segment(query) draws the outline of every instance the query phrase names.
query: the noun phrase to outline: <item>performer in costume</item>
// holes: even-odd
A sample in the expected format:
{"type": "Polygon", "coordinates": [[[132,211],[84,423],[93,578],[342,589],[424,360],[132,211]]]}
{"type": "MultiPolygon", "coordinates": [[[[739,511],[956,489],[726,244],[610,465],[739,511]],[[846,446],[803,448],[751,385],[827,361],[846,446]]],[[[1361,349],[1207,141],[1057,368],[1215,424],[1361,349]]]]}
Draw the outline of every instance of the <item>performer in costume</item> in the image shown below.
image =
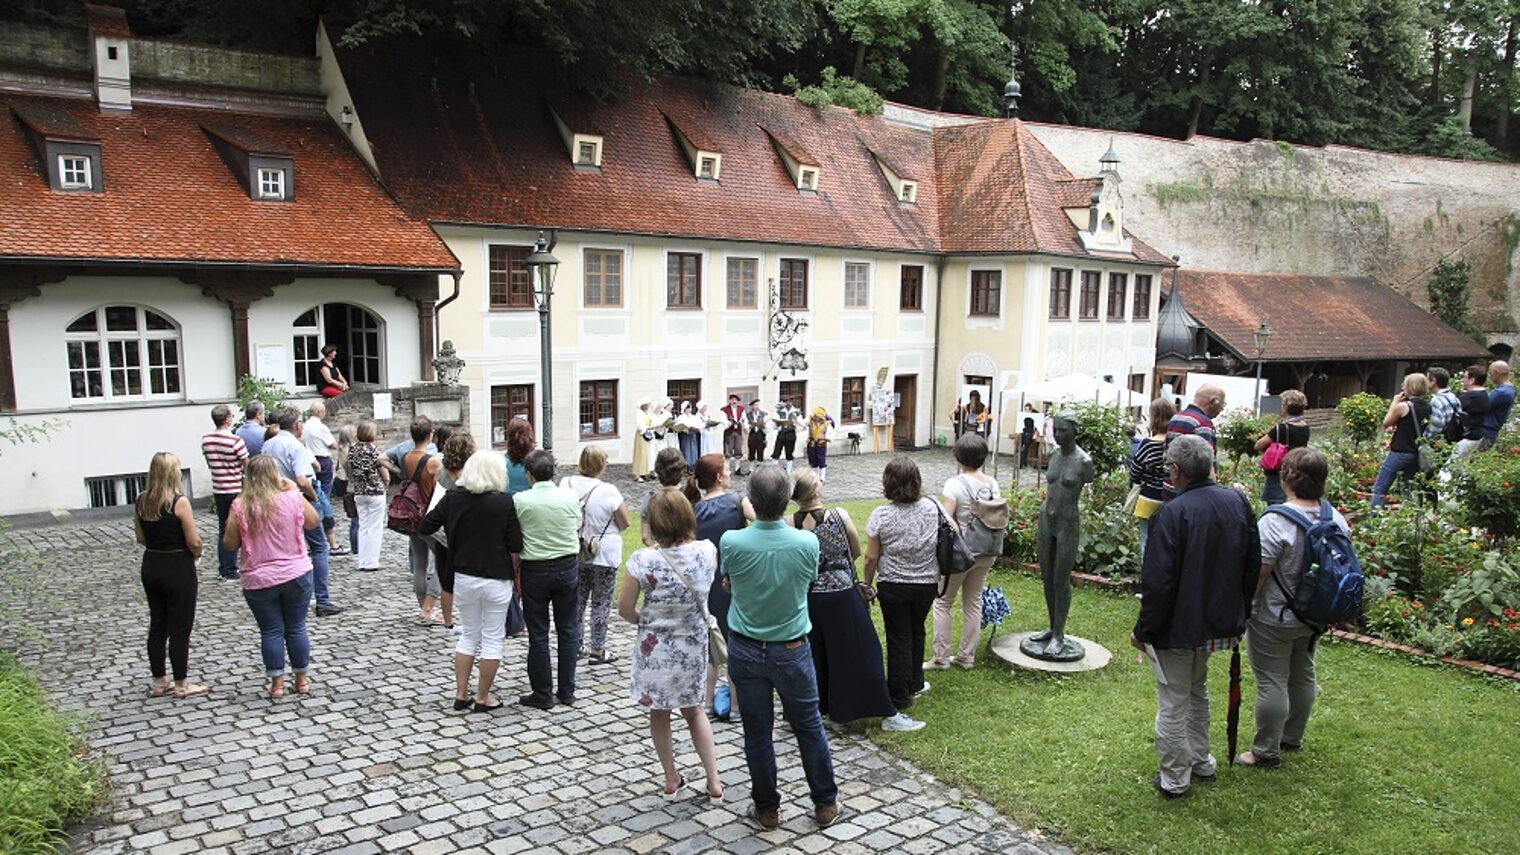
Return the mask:
{"type": "Polygon", "coordinates": [[[834,420],[828,416],[824,407],[818,405],[807,423],[808,437],[806,449],[807,453],[808,465],[817,472],[820,482],[826,481],[829,434],[835,424],[834,420]]]}
{"type": "Polygon", "coordinates": [[[779,404],[773,420],[777,427],[777,437],[772,456],[772,461],[779,461],[784,453],[786,473],[791,474],[798,430],[805,427],[800,411],[786,401],[779,404]]]}
{"type": "Polygon", "coordinates": [[[683,401],[680,408],[680,415],[675,419],[678,430],[678,441],[681,452],[689,468],[694,468],[697,460],[701,455],[702,438],[705,428],[704,420],[697,416],[693,402],[683,401]]]}
{"type": "Polygon", "coordinates": [[[710,410],[709,405],[704,401],[698,401],[696,405],[696,413],[703,425],[702,430],[701,455],[722,453],[721,423],[710,410]]]}
{"type": "Polygon", "coordinates": [[[636,433],[633,439],[632,471],[637,482],[644,482],[652,471],[651,463],[654,453],[651,447],[656,439],[654,428],[656,423],[654,413],[651,412],[652,402],[647,398],[643,398],[638,401],[636,416],[636,433]]]}
{"type": "Polygon", "coordinates": [[[767,440],[766,416],[758,400],[752,400],[745,414],[745,421],[748,432],[748,460],[753,466],[762,463],[764,459],[767,440]]]}
{"type": "Polygon", "coordinates": [[[745,412],[738,395],[732,393],[728,398],[728,403],[721,411],[723,418],[723,455],[729,459],[732,471],[736,474],[743,475],[742,465],[743,461],[742,441],[745,412]]]}
{"type": "Polygon", "coordinates": [[[985,437],[990,435],[991,421],[991,415],[987,407],[981,400],[981,396],[978,390],[972,389],[969,394],[969,402],[961,409],[959,421],[961,432],[973,432],[985,437]]]}

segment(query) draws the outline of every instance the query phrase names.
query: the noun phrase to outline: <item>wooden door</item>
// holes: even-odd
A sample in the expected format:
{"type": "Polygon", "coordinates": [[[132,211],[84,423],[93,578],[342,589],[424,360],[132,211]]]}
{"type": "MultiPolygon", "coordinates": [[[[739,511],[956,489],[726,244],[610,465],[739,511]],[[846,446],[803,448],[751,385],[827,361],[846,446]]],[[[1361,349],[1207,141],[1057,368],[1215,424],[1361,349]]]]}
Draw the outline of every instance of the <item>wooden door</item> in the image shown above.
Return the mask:
{"type": "Polygon", "coordinates": [[[899,375],[894,378],[894,392],[898,399],[898,405],[894,415],[893,436],[894,447],[898,450],[903,450],[917,446],[916,439],[916,375],[899,375]]]}

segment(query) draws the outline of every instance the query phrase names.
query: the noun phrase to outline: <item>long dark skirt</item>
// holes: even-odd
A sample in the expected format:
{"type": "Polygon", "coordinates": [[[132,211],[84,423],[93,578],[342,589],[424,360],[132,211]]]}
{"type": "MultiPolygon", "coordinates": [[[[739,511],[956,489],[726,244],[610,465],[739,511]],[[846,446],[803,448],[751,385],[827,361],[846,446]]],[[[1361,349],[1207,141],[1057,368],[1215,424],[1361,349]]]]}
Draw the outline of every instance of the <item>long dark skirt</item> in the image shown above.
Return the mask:
{"type": "Polygon", "coordinates": [[[709,613],[714,616],[724,637],[728,638],[729,630],[727,618],[731,602],[731,594],[723,587],[721,578],[714,580],[710,588],[707,603],[709,613]]]}
{"type": "Polygon", "coordinates": [[[888,717],[896,713],[888,692],[883,667],[882,650],[865,604],[853,589],[829,593],[809,593],[808,600],[812,628],[809,638],[817,678],[820,713],[839,723],[870,717],[888,717]]]}

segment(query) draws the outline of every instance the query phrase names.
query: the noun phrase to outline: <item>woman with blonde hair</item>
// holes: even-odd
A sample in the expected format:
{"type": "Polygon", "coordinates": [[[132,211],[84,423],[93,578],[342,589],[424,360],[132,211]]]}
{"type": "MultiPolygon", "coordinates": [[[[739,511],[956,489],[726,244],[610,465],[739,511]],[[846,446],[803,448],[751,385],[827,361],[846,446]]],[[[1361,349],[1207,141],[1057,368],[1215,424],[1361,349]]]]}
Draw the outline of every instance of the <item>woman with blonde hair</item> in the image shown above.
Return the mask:
{"type": "Polygon", "coordinates": [[[1418,443],[1432,410],[1429,400],[1429,381],[1424,373],[1409,373],[1404,379],[1401,392],[1394,397],[1382,422],[1383,431],[1393,431],[1389,450],[1380,468],[1373,487],[1370,506],[1375,509],[1386,505],[1386,495],[1396,478],[1405,485],[1419,474],[1418,443]]]}
{"type": "Polygon", "coordinates": [[[241,493],[229,512],[236,525],[229,525],[222,543],[227,549],[243,549],[240,575],[245,599],[260,629],[262,659],[270,682],[268,693],[272,699],[285,695],[284,669],[287,656],[294,675],[296,693],[307,694],[311,688],[308,673],[310,645],[306,629],[306,618],[313,592],[312,564],[307,554],[304,533],[321,524],[316,511],[302,496],[293,483],[281,477],[278,463],[271,456],[259,455],[249,460],[241,493]]]}
{"type": "Polygon", "coordinates": [[[158,452],[152,457],[146,488],[138,497],[133,518],[137,541],[145,548],[141,564],[141,578],[150,611],[147,651],[153,682],[148,695],[158,697],[172,690],[176,699],[207,693],[208,687],[187,682],[190,637],[196,610],[198,587],[196,563],[203,546],[188,499],[180,493],[182,464],[172,452],[158,452]],[[165,673],[166,649],[173,676],[172,687],[165,673]]]}
{"type": "Polygon", "coordinates": [[[581,452],[576,475],[564,478],[559,486],[574,490],[582,506],[580,537],[582,548],[579,576],[579,597],[577,613],[588,630],[588,665],[602,665],[617,659],[605,650],[606,637],[616,573],[622,558],[622,533],[630,524],[624,498],[616,486],[601,479],[608,459],[605,450],[595,445],[588,445],[581,452]],[[590,607],[589,624],[586,616],[588,603],[590,607]]]}
{"type": "Polygon", "coordinates": [[[503,455],[484,449],[469,456],[452,488],[426,516],[417,533],[426,537],[443,528],[448,539],[448,559],[454,575],[453,604],[460,633],[454,656],[455,688],[453,709],[457,711],[491,712],[504,705],[490,693],[501,660],[508,605],[513,600],[514,555],[523,551],[522,531],[512,498],[506,494],[507,476],[503,455]],[[469,692],[469,677],[478,662],[479,677],[473,699],[469,692]]]}
{"type": "MultiPolygon", "coordinates": [[[[476,453],[475,441],[469,433],[459,432],[451,435],[441,444],[442,465],[436,477],[434,507],[449,490],[455,488],[467,460],[476,453]]],[[[440,591],[441,624],[447,629],[454,629],[453,593],[454,589],[454,576],[449,559],[447,546],[435,539],[431,545],[440,591]]]]}
{"type": "MultiPolygon", "coordinates": [[[[791,518],[792,527],[815,534],[819,543],[818,575],[808,592],[809,640],[816,677],[820,715],[841,724],[868,716],[892,720],[897,714],[889,696],[883,671],[881,648],[866,604],[875,592],[855,579],[855,562],[862,553],[861,539],[850,516],[842,508],[825,508],[822,479],[811,470],[796,474],[792,497],[798,508],[791,518]]],[[[909,731],[923,726],[905,716],[893,723],[909,731]]]]}
{"type": "Polygon", "coordinates": [[[722,800],[724,791],[718,771],[711,728],[701,709],[709,655],[705,602],[716,575],[717,550],[710,542],[697,538],[697,520],[689,502],[677,491],[660,491],[652,499],[647,513],[655,545],[639,550],[629,558],[621,584],[618,603],[620,616],[637,627],[630,682],[630,698],[649,713],[651,736],[664,773],[663,793],[668,800],[676,797],[688,780],[676,767],[671,731],[671,710],[680,710],[706,774],[706,793],[714,803],[722,800]]]}

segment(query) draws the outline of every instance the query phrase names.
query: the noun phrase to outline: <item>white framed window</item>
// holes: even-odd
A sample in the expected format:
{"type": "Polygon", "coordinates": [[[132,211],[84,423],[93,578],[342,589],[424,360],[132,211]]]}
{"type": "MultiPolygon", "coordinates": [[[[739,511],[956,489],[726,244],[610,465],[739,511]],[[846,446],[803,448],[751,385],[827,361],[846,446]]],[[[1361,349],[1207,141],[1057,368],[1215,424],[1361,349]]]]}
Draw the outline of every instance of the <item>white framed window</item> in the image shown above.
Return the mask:
{"type": "Polygon", "coordinates": [[[817,187],[817,169],[804,167],[799,170],[798,183],[799,189],[807,191],[816,191],[817,187]]]}
{"type": "Polygon", "coordinates": [[[173,321],[155,310],[133,305],[112,305],[98,308],[76,318],[64,332],[71,398],[78,402],[183,398],[180,331],[173,321]]]}
{"type": "Polygon", "coordinates": [[[844,308],[870,308],[871,265],[865,262],[846,262],[844,268],[844,308]]]}
{"type": "Polygon", "coordinates": [[[258,168],[257,173],[258,198],[262,199],[283,200],[286,196],[286,175],[284,169],[270,168],[258,168]]]}
{"type": "Polygon", "coordinates": [[[712,156],[702,156],[699,160],[698,177],[706,179],[715,179],[717,175],[717,158],[712,156]]]}
{"type": "Polygon", "coordinates": [[[598,165],[599,161],[597,150],[598,146],[595,142],[583,140],[578,143],[577,147],[576,164],[584,166],[593,166],[598,165]]]}
{"type": "Polygon", "coordinates": [[[86,155],[70,154],[58,155],[59,188],[67,190],[88,190],[93,188],[92,172],[90,158],[86,155]]]}
{"type": "Polygon", "coordinates": [[[758,309],[759,280],[758,275],[760,259],[753,257],[731,257],[726,260],[726,276],[727,308],[732,310],[739,309],[758,309]]]}
{"type": "Polygon", "coordinates": [[[622,250],[602,249],[585,249],[583,255],[583,287],[582,298],[583,306],[589,308],[621,308],[623,304],[623,254],[622,250]]]}
{"type": "Polygon", "coordinates": [[[360,306],[344,303],[330,303],[313,307],[297,317],[292,326],[292,341],[294,386],[313,389],[321,385],[322,346],[330,341],[339,348],[337,366],[351,384],[383,385],[384,329],[379,318],[360,306]],[[331,340],[326,337],[331,331],[337,337],[331,340]]]}
{"type": "Polygon", "coordinates": [[[900,201],[907,203],[916,203],[916,182],[904,181],[902,184],[899,196],[900,201]]]}

